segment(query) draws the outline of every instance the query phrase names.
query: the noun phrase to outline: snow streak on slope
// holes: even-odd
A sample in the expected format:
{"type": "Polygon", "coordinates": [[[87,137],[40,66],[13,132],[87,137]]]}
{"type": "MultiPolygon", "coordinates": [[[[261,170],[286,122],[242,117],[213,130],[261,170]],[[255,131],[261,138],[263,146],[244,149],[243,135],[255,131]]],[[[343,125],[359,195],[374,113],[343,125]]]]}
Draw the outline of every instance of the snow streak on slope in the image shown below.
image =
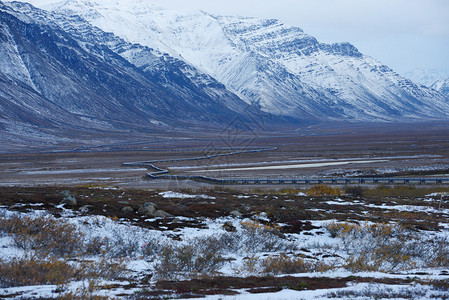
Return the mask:
{"type": "Polygon", "coordinates": [[[449,95],[449,78],[445,78],[447,79],[443,79],[436,81],[433,85],[432,83],[431,88],[440,92],[444,94],[449,95]]]}
{"type": "Polygon", "coordinates": [[[70,0],[51,9],[65,13],[76,13],[105,31],[112,32],[127,41],[150,47],[182,60],[217,79],[248,103],[260,105],[265,112],[302,119],[335,119],[382,120],[446,118],[449,107],[447,98],[440,93],[402,78],[392,70],[371,58],[365,56],[349,43],[342,43],[329,45],[320,43],[314,38],[304,33],[301,29],[283,24],[279,21],[253,18],[215,16],[201,11],[188,14],[175,12],[156,7],[143,1],[137,1],[125,6],[116,2],[97,2],[86,0],[70,0]]]}

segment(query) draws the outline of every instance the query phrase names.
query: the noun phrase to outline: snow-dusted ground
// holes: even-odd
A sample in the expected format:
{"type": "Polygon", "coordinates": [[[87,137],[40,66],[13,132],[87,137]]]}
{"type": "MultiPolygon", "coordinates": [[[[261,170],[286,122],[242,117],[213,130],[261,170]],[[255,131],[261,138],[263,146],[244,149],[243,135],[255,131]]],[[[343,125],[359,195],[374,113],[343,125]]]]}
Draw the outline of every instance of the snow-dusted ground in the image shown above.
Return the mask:
{"type": "Polygon", "coordinates": [[[158,193],[165,198],[182,198],[180,199],[192,198],[211,199],[215,199],[215,197],[213,197],[206,195],[193,195],[175,192],[167,191],[169,192],[164,192],[158,193]]]}
{"type": "Polygon", "coordinates": [[[106,173],[133,172],[144,172],[148,170],[144,168],[105,168],[103,169],[97,168],[95,169],[77,169],[55,170],[26,170],[20,171],[19,170],[20,174],[33,175],[47,175],[68,174],[81,174],[102,173],[106,173]]]}
{"type": "MultiPolygon", "coordinates": [[[[350,276],[364,278],[387,279],[409,279],[413,277],[415,281],[405,285],[378,283],[355,283],[343,288],[298,291],[286,288],[278,292],[257,294],[252,294],[245,290],[236,290],[241,294],[232,296],[215,295],[206,297],[206,299],[326,299],[330,298],[347,299],[368,299],[377,295],[415,295],[419,299],[425,299],[434,296],[442,299],[449,294],[447,290],[436,290],[430,285],[420,285],[417,281],[430,282],[438,280],[448,280],[449,266],[436,268],[425,267],[425,262],[416,261],[416,268],[398,269],[393,272],[352,272],[340,266],[348,254],[343,238],[333,236],[324,226],[336,220],[312,220],[310,224],[317,228],[305,232],[290,234],[285,234],[285,238],[273,236],[273,241],[280,244],[280,249],[264,249],[260,248],[244,249],[244,239],[240,241],[242,247],[234,251],[223,252],[229,260],[218,269],[221,276],[237,276],[262,275],[260,269],[251,270],[245,269],[245,261],[250,256],[260,258],[278,255],[285,252],[304,257],[304,261],[318,261],[331,265],[335,265],[334,269],[323,272],[314,272],[291,274],[291,276],[301,277],[345,278],[350,276]]],[[[145,254],[142,249],[149,243],[178,245],[185,245],[196,239],[219,236],[226,233],[223,224],[235,227],[237,233],[244,233],[246,224],[259,224],[263,221],[272,221],[266,213],[254,213],[251,218],[222,217],[217,219],[197,218],[204,224],[203,228],[180,228],[173,230],[148,229],[133,225],[129,221],[93,215],[87,215],[59,206],[62,210],[62,218],[75,225],[84,233],[87,240],[97,237],[106,238],[113,243],[135,243],[137,246],[135,251],[126,258],[126,265],[132,275],[130,281],[141,278],[148,274],[153,274],[158,260],[158,256],[145,254]]],[[[410,212],[425,212],[429,214],[445,214],[448,221],[449,212],[447,208],[437,209],[433,207],[435,201],[446,194],[434,193],[426,196],[423,202],[429,206],[395,205],[366,205],[361,201],[347,201],[337,197],[326,202],[330,205],[364,205],[366,209],[377,208],[410,212]]],[[[56,285],[8,287],[0,288],[0,298],[8,295],[11,299],[49,297],[59,298],[62,294],[56,285]]],[[[150,289],[157,279],[164,279],[155,275],[148,286],[138,285],[125,289],[129,281],[99,281],[101,285],[116,285],[116,287],[105,289],[99,288],[93,294],[105,296],[124,298],[144,289],[150,289]]],[[[26,253],[15,246],[12,238],[0,230],[0,247],[1,259],[6,261],[15,257],[21,257],[26,253]]],[[[449,222],[440,225],[445,228],[437,232],[422,230],[416,233],[423,243],[439,238],[449,239],[449,222]]],[[[0,217],[7,218],[20,215],[40,216],[49,214],[38,203],[34,209],[26,213],[9,210],[7,206],[0,206],[0,217]]],[[[204,194],[197,195],[169,191],[158,193],[164,198],[199,199],[203,201],[214,200],[215,197],[204,194]]],[[[64,293],[75,292],[85,289],[89,282],[78,281],[64,285],[64,293]]],[[[238,194],[234,197],[245,199],[256,195],[238,194]]],[[[178,217],[172,221],[177,222],[189,218],[178,217]]],[[[297,196],[305,196],[302,192],[297,196]]],[[[281,227],[285,224],[276,224],[281,227]]]]}
{"type": "MultiPolygon", "coordinates": [[[[217,164],[200,165],[190,166],[173,166],[169,169],[176,170],[187,170],[209,168],[214,168],[231,167],[235,168],[246,167],[255,167],[273,164],[299,164],[328,163],[341,162],[350,163],[355,161],[355,163],[361,163],[357,161],[365,161],[368,159],[366,157],[362,158],[358,157],[359,158],[350,158],[334,159],[330,158],[314,159],[306,159],[302,158],[286,160],[276,161],[265,161],[254,163],[239,163],[217,164]]],[[[413,155],[411,156],[395,156],[379,157],[371,158],[370,161],[377,161],[382,162],[391,160],[406,159],[434,158],[440,158],[443,156],[437,155],[413,155]]]]}

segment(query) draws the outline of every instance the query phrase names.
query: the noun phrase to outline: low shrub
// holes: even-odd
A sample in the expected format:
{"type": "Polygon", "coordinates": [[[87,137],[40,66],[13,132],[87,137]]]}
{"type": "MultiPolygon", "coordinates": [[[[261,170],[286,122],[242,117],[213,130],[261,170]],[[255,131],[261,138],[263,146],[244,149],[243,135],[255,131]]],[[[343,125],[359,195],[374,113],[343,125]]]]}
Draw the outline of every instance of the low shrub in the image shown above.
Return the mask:
{"type": "Polygon", "coordinates": [[[114,231],[111,238],[105,240],[106,246],[106,255],[111,258],[132,257],[137,257],[141,253],[141,249],[139,241],[139,238],[131,235],[126,235],[118,231],[114,231]]]}
{"type": "Polygon", "coordinates": [[[244,255],[249,253],[253,259],[245,259],[241,272],[248,274],[253,274],[257,268],[259,271],[259,265],[258,260],[254,259],[254,253],[260,252],[291,251],[295,249],[294,243],[290,242],[283,238],[280,232],[280,227],[276,225],[268,225],[255,221],[245,221],[241,223],[241,228],[236,232],[229,232],[213,236],[191,239],[186,241],[180,245],[165,244],[158,251],[156,269],[159,277],[175,279],[186,275],[187,277],[208,275],[213,276],[224,264],[227,260],[223,256],[228,254],[235,255],[244,255]]]}
{"type": "Polygon", "coordinates": [[[353,272],[364,271],[383,271],[387,272],[408,270],[420,267],[449,267],[449,242],[443,238],[432,238],[428,240],[424,237],[416,232],[396,224],[375,223],[373,224],[365,223],[359,224],[330,222],[325,226],[333,237],[337,237],[342,240],[342,244],[348,255],[345,261],[344,266],[349,270],[353,272]]]}
{"type": "Polygon", "coordinates": [[[158,257],[159,262],[156,265],[155,269],[159,277],[166,279],[174,279],[186,276],[212,276],[222,267],[226,260],[222,256],[222,250],[218,247],[213,245],[212,241],[216,239],[212,237],[208,238],[204,238],[190,239],[186,244],[178,245],[166,244],[161,247],[158,257]]]}
{"type": "Polygon", "coordinates": [[[273,192],[273,194],[284,194],[292,196],[297,195],[302,191],[296,188],[284,188],[277,191],[273,192]]]}
{"type": "Polygon", "coordinates": [[[432,250],[432,251],[429,256],[430,256],[427,262],[429,267],[449,267],[449,242],[447,237],[440,237],[434,239],[430,241],[429,242],[428,244],[432,250]]]}
{"type": "Polygon", "coordinates": [[[335,238],[335,237],[348,234],[352,232],[357,231],[361,228],[358,224],[347,223],[343,223],[331,222],[325,225],[326,229],[330,232],[331,236],[335,238]]]}
{"type": "Polygon", "coordinates": [[[294,243],[288,242],[280,231],[280,226],[276,225],[263,224],[257,221],[241,221],[242,231],[236,234],[240,235],[238,239],[240,243],[240,249],[248,253],[265,252],[287,251],[291,251],[295,249],[294,243]]]}
{"type": "Polygon", "coordinates": [[[122,278],[128,275],[125,264],[121,261],[112,261],[104,258],[98,261],[87,261],[73,262],[66,259],[58,259],[53,257],[45,258],[31,255],[27,255],[21,258],[15,258],[10,260],[0,261],[0,287],[8,287],[34,285],[44,285],[48,284],[61,285],[74,280],[99,279],[110,279],[110,280],[122,278]]]}
{"type": "Polygon", "coordinates": [[[356,272],[367,272],[378,271],[378,266],[375,265],[375,263],[368,254],[362,253],[358,254],[360,255],[353,255],[347,258],[344,264],[344,267],[348,270],[355,273],[356,272]]]}
{"type": "Polygon", "coordinates": [[[102,279],[113,280],[125,278],[130,274],[126,267],[125,260],[123,259],[113,260],[104,256],[101,260],[87,261],[83,261],[79,263],[79,272],[82,279],[102,279]]]}
{"type": "MultiPolygon", "coordinates": [[[[375,283],[371,283],[366,287],[362,289],[350,290],[341,290],[334,292],[330,292],[325,296],[330,298],[347,299],[427,299],[427,291],[423,289],[418,286],[409,286],[401,288],[392,288],[387,285],[383,285],[375,283]]],[[[438,299],[443,299],[445,298],[435,297],[438,299]]]]}
{"type": "Polygon", "coordinates": [[[71,224],[64,220],[56,219],[50,216],[30,217],[16,214],[9,217],[0,217],[0,231],[5,232],[11,236],[16,246],[25,250],[35,250],[36,255],[46,256],[49,254],[60,257],[67,256],[73,256],[78,254],[83,251],[84,239],[84,235],[75,225],[71,224]]]}
{"type": "Polygon", "coordinates": [[[111,297],[105,296],[96,295],[95,292],[101,289],[101,285],[100,287],[96,281],[97,280],[90,280],[86,283],[79,287],[74,291],[67,292],[58,296],[58,299],[63,300],[106,300],[111,299],[111,297]]]}
{"type": "Polygon", "coordinates": [[[275,275],[282,274],[289,274],[309,272],[313,270],[313,265],[310,263],[304,262],[304,260],[300,258],[294,257],[290,257],[283,253],[283,254],[274,257],[270,256],[262,261],[262,268],[264,273],[275,275]]]}
{"type": "Polygon", "coordinates": [[[259,275],[261,272],[261,261],[257,255],[253,254],[249,256],[244,258],[240,267],[233,267],[233,270],[236,275],[241,276],[250,276],[259,275]]]}
{"type": "Polygon", "coordinates": [[[158,240],[154,239],[147,239],[142,246],[141,252],[144,257],[148,257],[155,256],[158,252],[160,249],[160,244],[158,240]]]}
{"type": "Polygon", "coordinates": [[[211,247],[219,247],[224,254],[237,254],[244,255],[253,254],[259,252],[271,252],[282,251],[286,252],[295,250],[297,245],[293,242],[287,240],[280,231],[280,227],[276,225],[269,225],[263,224],[257,221],[244,221],[240,223],[241,227],[235,232],[229,232],[210,237],[207,238],[208,242],[203,242],[211,247]]]}
{"type": "Polygon", "coordinates": [[[324,226],[330,233],[332,237],[361,236],[371,235],[376,238],[383,239],[389,238],[395,236],[405,236],[405,229],[401,225],[382,223],[375,223],[371,224],[365,223],[361,225],[357,223],[335,222],[330,222],[324,226]]]}
{"type": "Polygon", "coordinates": [[[109,239],[107,238],[103,238],[96,236],[97,237],[92,237],[92,238],[85,242],[84,249],[84,254],[87,255],[96,255],[105,254],[106,252],[107,247],[109,244],[109,239]]]}
{"type": "Polygon", "coordinates": [[[308,189],[307,189],[305,193],[309,196],[340,196],[344,193],[343,192],[342,190],[338,188],[334,188],[323,184],[318,184],[320,185],[315,185],[308,189]]]}
{"type": "Polygon", "coordinates": [[[443,187],[433,187],[429,188],[423,187],[418,187],[410,185],[386,186],[388,185],[379,185],[372,189],[366,189],[364,196],[371,197],[398,197],[402,198],[407,197],[423,197],[426,195],[436,192],[447,192],[449,188],[443,187]]]}
{"type": "Polygon", "coordinates": [[[41,285],[50,284],[61,285],[73,279],[80,279],[78,270],[65,261],[60,261],[54,258],[48,259],[43,259],[33,256],[29,257],[17,258],[7,261],[0,261],[0,287],[8,287],[34,285],[41,285]]]}
{"type": "Polygon", "coordinates": [[[345,189],[344,189],[346,194],[357,197],[363,197],[365,194],[366,193],[364,188],[359,186],[347,186],[349,187],[345,187],[345,189]]]}

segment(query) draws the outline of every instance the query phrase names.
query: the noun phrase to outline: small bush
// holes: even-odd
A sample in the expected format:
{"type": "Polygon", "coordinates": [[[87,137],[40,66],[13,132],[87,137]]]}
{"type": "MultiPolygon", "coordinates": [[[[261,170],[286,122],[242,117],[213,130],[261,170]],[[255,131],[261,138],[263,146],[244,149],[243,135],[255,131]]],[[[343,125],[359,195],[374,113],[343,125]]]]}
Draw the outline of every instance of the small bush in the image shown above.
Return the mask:
{"type": "Polygon", "coordinates": [[[359,197],[363,197],[365,194],[365,189],[363,187],[357,186],[349,186],[345,188],[345,193],[352,196],[359,197]]]}
{"type": "MultiPolygon", "coordinates": [[[[330,292],[325,296],[331,298],[346,299],[427,299],[427,291],[422,289],[418,287],[410,286],[402,288],[392,288],[387,285],[383,285],[374,283],[370,283],[367,287],[359,290],[342,290],[335,292],[330,292]]],[[[439,299],[443,298],[438,297],[439,299]]]]}
{"type": "Polygon", "coordinates": [[[430,241],[429,244],[432,250],[433,250],[428,261],[428,266],[431,267],[449,267],[449,242],[447,238],[448,237],[441,237],[430,241]]]}
{"type": "Polygon", "coordinates": [[[341,223],[331,222],[325,226],[329,231],[331,236],[340,238],[344,247],[348,255],[344,265],[349,270],[354,272],[361,271],[399,271],[408,270],[420,267],[449,267],[449,242],[443,238],[435,238],[428,240],[413,231],[399,225],[380,223],[371,224],[367,223],[361,224],[341,223]]]}
{"type": "Polygon", "coordinates": [[[262,265],[264,273],[276,275],[281,274],[287,274],[302,273],[312,271],[313,267],[311,263],[306,263],[303,259],[299,258],[292,258],[284,254],[280,254],[282,255],[267,258],[263,260],[262,265]]]}
{"type": "Polygon", "coordinates": [[[79,279],[77,270],[71,265],[64,261],[60,261],[54,258],[46,260],[32,256],[33,257],[16,258],[9,261],[0,261],[0,287],[6,287],[50,284],[61,285],[73,279],[79,279]]]}
{"type": "Polygon", "coordinates": [[[61,285],[74,280],[97,279],[116,279],[125,277],[127,274],[126,268],[123,261],[112,261],[105,259],[98,261],[82,261],[77,263],[66,260],[61,260],[54,258],[43,258],[35,256],[26,256],[21,258],[16,258],[6,261],[0,261],[0,287],[26,286],[29,285],[44,285],[48,284],[61,285]]]}
{"type": "Polygon", "coordinates": [[[79,265],[79,276],[83,279],[103,279],[112,280],[121,279],[128,276],[128,271],[126,268],[125,262],[123,259],[119,260],[112,260],[109,258],[104,257],[98,261],[82,261],[79,265]]]}
{"type": "Polygon", "coordinates": [[[351,235],[353,236],[357,236],[371,235],[376,238],[385,239],[394,236],[398,236],[404,233],[404,229],[402,226],[383,223],[366,224],[362,225],[355,223],[347,223],[343,222],[339,223],[335,222],[331,222],[325,225],[332,237],[342,237],[351,235]]]}
{"type": "Polygon", "coordinates": [[[236,232],[229,232],[231,233],[226,233],[217,235],[215,238],[215,245],[216,245],[222,249],[223,253],[237,253],[241,251],[241,246],[242,236],[243,235],[236,232]]]}
{"type": "Polygon", "coordinates": [[[365,189],[365,196],[374,197],[423,197],[426,195],[436,192],[446,192],[449,190],[444,187],[431,187],[433,188],[418,187],[410,185],[404,185],[392,186],[380,185],[373,189],[365,189]]]}
{"type": "Polygon", "coordinates": [[[160,245],[158,241],[154,239],[148,239],[143,245],[141,250],[144,257],[147,257],[156,255],[160,249],[160,245]]]}
{"type": "Polygon", "coordinates": [[[280,231],[280,227],[276,225],[266,225],[256,221],[244,221],[239,224],[241,224],[241,228],[235,232],[229,232],[217,235],[213,237],[208,237],[207,242],[203,242],[210,247],[218,247],[223,254],[238,254],[245,255],[260,252],[291,251],[296,249],[295,243],[287,240],[285,238],[280,231]]]}
{"type": "Polygon", "coordinates": [[[271,225],[263,224],[257,221],[245,221],[241,222],[242,230],[239,234],[240,234],[239,241],[240,239],[241,249],[249,253],[264,252],[287,251],[295,249],[295,245],[289,242],[284,239],[279,226],[275,224],[271,225]]]}
{"type": "Polygon", "coordinates": [[[296,195],[302,191],[296,188],[284,188],[277,191],[273,193],[276,194],[284,194],[292,196],[296,195]]]}
{"type": "Polygon", "coordinates": [[[342,190],[338,188],[334,188],[323,184],[318,184],[320,185],[315,185],[305,191],[308,196],[340,196],[344,193],[343,192],[342,190]]]}
{"type": "Polygon", "coordinates": [[[244,258],[240,267],[234,267],[233,269],[234,273],[238,275],[239,276],[249,276],[256,275],[260,274],[261,270],[260,260],[259,257],[254,254],[244,258]]]}
{"type": "Polygon", "coordinates": [[[93,237],[85,243],[84,250],[84,254],[87,255],[97,255],[104,254],[109,243],[109,239],[107,238],[93,237]]]}
{"type": "Polygon", "coordinates": [[[14,215],[11,217],[0,217],[0,230],[9,234],[12,238],[17,247],[27,250],[35,250],[36,255],[46,256],[50,254],[60,257],[67,256],[73,256],[83,251],[84,236],[82,232],[78,230],[76,226],[63,220],[58,220],[50,216],[32,217],[14,215]]]}
{"type": "Polygon", "coordinates": [[[63,300],[106,300],[111,299],[111,298],[107,296],[103,296],[95,295],[94,293],[99,290],[102,288],[100,287],[96,281],[97,280],[90,280],[87,284],[83,284],[82,286],[77,288],[76,290],[72,292],[68,292],[61,295],[58,295],[58,299],[63,300]]]}
{"type": "Polygon", "coordinates": [[[140,246],[139,239],[134,236],[130,235],[126,235],[118,231],[114,231],[111,238],[106,240],[106,255],[113,258],[129,257],[137,257],[141,251],[140,246]]]}
{"type": "Polygon", "coordinates": [[[331,222],[325,225],[326,229],[330,232],[331,236],[335,238],[335,237],[348,234],[352,232],[359,231],[361,227],[358,224],[344,223],[331,222]]]}
{"type": "Polygon", "coordinates": [[[207,237],[189,240],[187,244],[176,246],[169,244],[163,245],[158,256],[159,261],[155,268],[159,277],[166,279],[175,279],[186,275],[189,276],[206,276],[204,275],[212,276],[222,267],[226,260],[222,256],[222,252],[220,248],[216,246],[212,246],[215,239],[214,237],[207,237]]]}
{"type": "Polygon", "coordinates": [[[378,266],[375,265],[375,263],[367,254],[361,253],[360,255],[354,256],[354,255],[347,258],[344,267],[348,270],[352,272],[367,272],[378,271],[378,266]]]}

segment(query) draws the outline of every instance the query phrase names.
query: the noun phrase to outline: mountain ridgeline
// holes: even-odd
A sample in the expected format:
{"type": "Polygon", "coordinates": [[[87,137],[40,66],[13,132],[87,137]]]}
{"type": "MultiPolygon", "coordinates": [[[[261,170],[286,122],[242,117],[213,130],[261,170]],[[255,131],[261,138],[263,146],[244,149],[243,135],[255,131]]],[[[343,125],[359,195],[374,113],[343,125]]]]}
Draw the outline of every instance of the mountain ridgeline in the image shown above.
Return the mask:
{"type": "Polygon", "coordinates": [[[435,82],[431,85],[431,88],[440,92],[444,94],[449,96],[449,78],[445,78],[447,79],[442,79],[435,82]]]}
{"type": "Polygon", "coordinates": [[[386,66],[361,53],[350,43],[323,44],[296,27],[286,25],[277,20],[212,15],[202,11],[190,14],[173,12],[139,1],[127,6],[92,0],[70,0],[45,10],[20,2],[0,2],[0,130],[6,133],[30,136],[55,134],[60,128],[76,128],[80,130],[125,130],[139,128],[198,126],[225,127],[234,119],[240,119],[250,126],[256,126],[258,116],[276,125],[292,125],[307,122],[331,122],[335,121],[374,122],[446,120],[449,114],[449,98],[445,89],[432,89],[403,78],[386,66]]]}

